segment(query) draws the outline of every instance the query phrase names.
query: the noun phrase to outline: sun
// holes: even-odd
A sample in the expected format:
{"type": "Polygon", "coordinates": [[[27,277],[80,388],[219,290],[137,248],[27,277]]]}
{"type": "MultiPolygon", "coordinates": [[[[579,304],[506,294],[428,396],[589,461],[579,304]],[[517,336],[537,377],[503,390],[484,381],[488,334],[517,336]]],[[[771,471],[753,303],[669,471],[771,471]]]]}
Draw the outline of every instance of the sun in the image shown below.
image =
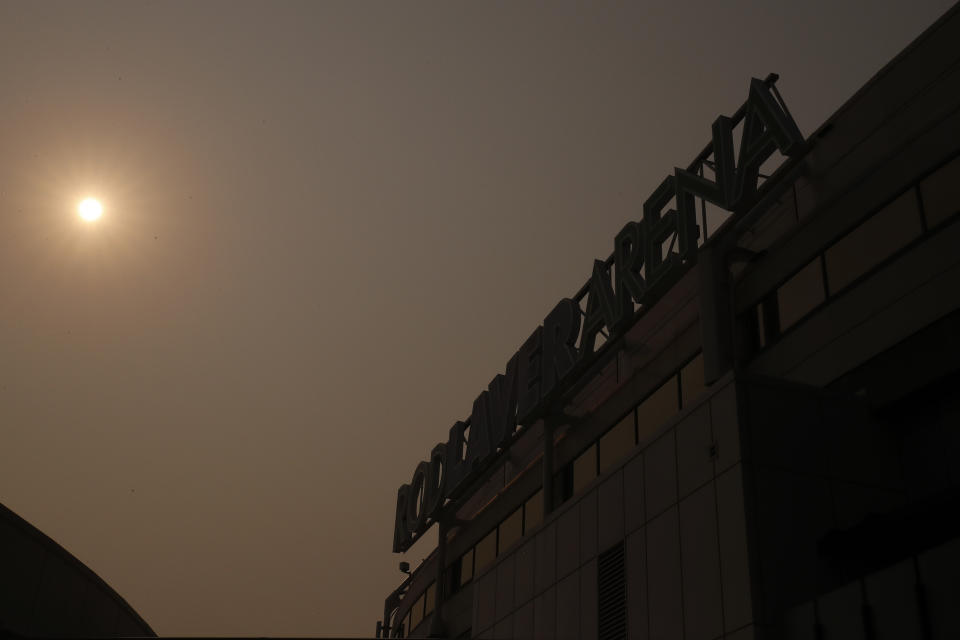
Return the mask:
{"type": "Polygon", "coordinates": [[[94,221],[101,217],[103,210],[101,203],[97,199],[91,198],[87,198],[80,202],[77,208],[80,217],[89,222],[94,221]]]}

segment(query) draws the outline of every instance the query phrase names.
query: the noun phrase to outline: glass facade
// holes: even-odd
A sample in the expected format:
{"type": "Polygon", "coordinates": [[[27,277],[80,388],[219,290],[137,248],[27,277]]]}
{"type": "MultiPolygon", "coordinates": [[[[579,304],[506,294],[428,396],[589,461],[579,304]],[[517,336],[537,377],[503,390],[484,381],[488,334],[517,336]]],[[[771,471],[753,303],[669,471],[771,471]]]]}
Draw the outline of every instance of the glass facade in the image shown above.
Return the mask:
{"type": "Polygon", "coordinates": [[[474,559],[474,550],[472,548],[462,556],[460,560],[461,565],[460,572],[460,586],[464,585],[473,579],[474,559]]]}
{"type": "Polygon", "coordinates": [[[493,562],[497,554],[497,529],[495,528],[476,544],[474,553],[475,571],[480,572],[493,562]]]}
{"type": "Polygon", "coordinates": [[[681,398],[682,406],[686,407],[702,393],[706,388],[704,380],[703,357],[701,352],[682,368],[680,372],[681,390],[681,398]]]}
{"type": "Polygon", "coordinates": [[[840,291],[885,258],[921,235],[922,229],[915,190],[910,189],[873,215],[825,251],[828,283],[831,292],[840,291]]]}
{"type": "Polygon", "coordinates": [[[672,376],[642,402],[637,406],[637,418],[638,440],[641,444],[648,440],[662,424],[678,412],[679,406],[677,380],[677,376],[672,376]]]}
{"type": "Polygon", "coordinates": [[[514,545],[523,536],[523,510],[521,506],[499,524],[499,534],[497,554],[499,555],[514,545]]]}
{"type": "Polygon", "coordinates": [[[635,435],[634,414],[632,410],[612,428],[605,433],[598,441],[599,457],[599,467],[600,473],[604,473],[625,457],[636,446],[635,435]]]}
{"type": "Polygon", "coordinates": [[[578,493],[597,476],[597,456],[596,445],[594,444],[584,451],[573,463],[573,494],[578,493]]]}
{"type": "Polygon", "coordinates": [[[818,256],[780,286],[777,292],[777,305],[781,331],[786,330],[824,301],[826,297],[823,280],[821,262],[818,256]]]}
{"type": "Polygon", "coordinates": [[[530,532],[542,522],[544,506],[542,488],[527,500],[524,506],[524,535],[530,532]]]}
{"type": "Polygon", "coordinates": [[[924,213],[928,228],[934,228],[960,211],[960,158],[956,158],[923,180],[920,184],[920,189],[923,200],[924,213]]]}
{"type": "Polygon", "coordinates": [[[429,585],[425,591],[425,616],[430,614],[434,611],[436,595],[436,583],[434,582],[429,585]]]}
{"type": "MultiPolygon", "coordinates": [[[[749,314],[757,314],[755,319],[744,316],[744,323],[755,325],[756,347],[763,349],[802,318],[849,287],[853,282],[869,273],[917,239],[934,233],[940,224],[960,213],[960,164],[959,158],[953,160],[901,194],[829,246],[776,290],[776,316],[765,315],[763,302],[751,308],[749,314]],[[774,326],[765,326],[772,317],[778,321],[774,326]]],[[[684,399],[687,397],[686,383],[681,375],[684,399]]]]}
{"type": "Polygon", "coordinates": [[[413,631],[420,623],[423,619],[424,603],[424,594],[421,594],[419,598],[415,601],[413,606],[410,611],[410,616],[409,629],[408,633],[413,631]]]}

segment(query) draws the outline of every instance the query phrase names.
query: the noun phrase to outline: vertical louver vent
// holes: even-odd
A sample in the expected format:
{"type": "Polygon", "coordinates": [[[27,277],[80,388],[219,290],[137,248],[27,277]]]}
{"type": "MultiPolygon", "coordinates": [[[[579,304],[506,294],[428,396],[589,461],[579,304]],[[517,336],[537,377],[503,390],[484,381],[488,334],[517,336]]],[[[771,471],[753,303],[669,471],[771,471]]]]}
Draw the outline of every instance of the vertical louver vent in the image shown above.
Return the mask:
{"type": "Polygon", "coordinates": [[[626,640],[626,593],[624,559],[624,547],[621,543],[599,555],[598,562],[598,595],[599,601],[598,614],[599,629],[598,640],[626,640]]]}

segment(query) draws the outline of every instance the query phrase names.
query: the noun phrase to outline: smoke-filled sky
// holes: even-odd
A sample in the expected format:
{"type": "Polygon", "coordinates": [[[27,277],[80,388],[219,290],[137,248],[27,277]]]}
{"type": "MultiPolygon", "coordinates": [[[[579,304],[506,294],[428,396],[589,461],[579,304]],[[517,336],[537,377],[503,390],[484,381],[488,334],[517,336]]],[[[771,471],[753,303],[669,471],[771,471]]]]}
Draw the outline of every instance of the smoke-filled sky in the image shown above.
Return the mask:
{"type": "Polygon", "coordinates": [[[431,551],[427,538],[403,557],[390,554],[396,489],[448,430],[550,309],[586,281],[593,259],[609,255],[614,236],[673,166],[686,166],[709,139],[711,122],[744,102],[750,76],[782,75],[778,87],[806,136],[951,5],[943,0],[650,1],[631,3],[410,2],[214,3],[3,3],[0,20],[0,500],[55,539],[113,586],[161,635],[372,635],[384,598],[399,582],[398,560],[417,562],[431,551]],[[101,199],[105,214],[93,224],[78,219],[75,206],[87,195],[101,199]]]}

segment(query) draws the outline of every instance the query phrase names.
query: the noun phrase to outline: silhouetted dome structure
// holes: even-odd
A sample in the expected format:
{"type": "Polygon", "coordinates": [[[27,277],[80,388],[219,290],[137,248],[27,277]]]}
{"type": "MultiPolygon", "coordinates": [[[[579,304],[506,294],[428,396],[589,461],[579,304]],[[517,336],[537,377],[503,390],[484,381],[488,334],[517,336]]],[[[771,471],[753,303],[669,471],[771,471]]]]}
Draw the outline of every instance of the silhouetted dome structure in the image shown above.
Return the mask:
{"type": "Polygon", "coordinates": [[[4,635],[35,637],[156,637],[155,633],[128,603],[97,575],[58,544],[22,518],[4,506],[0,505],[0,624],[0,638],[4,635]]]}

